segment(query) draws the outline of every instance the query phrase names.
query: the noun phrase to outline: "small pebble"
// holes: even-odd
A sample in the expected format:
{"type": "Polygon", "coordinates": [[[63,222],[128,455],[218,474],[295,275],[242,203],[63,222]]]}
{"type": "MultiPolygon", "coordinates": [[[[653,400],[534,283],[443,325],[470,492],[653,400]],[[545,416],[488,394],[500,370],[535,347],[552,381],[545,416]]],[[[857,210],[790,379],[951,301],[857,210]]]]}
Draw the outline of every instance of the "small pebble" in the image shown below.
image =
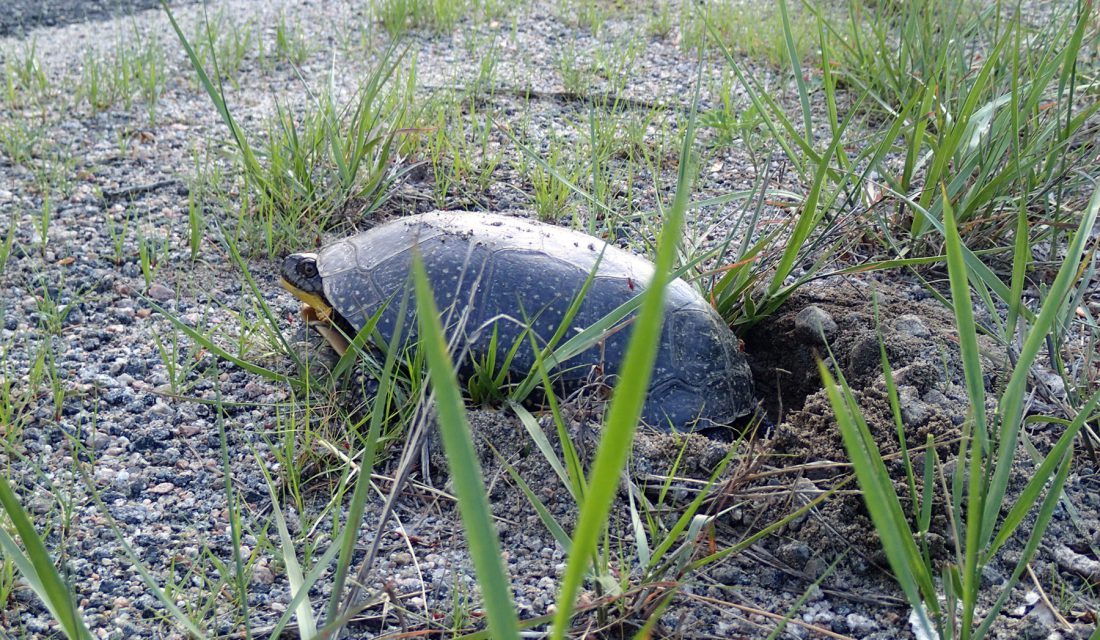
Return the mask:
{"type": "Polygon", "coordinates": [[[148,295],[155,300],[162,302],[165,302],[171,300],[175,297],[175,292],[166,286],[155,282],[148,290],[148,295]]]}
{"type": "Polygon", "coordinates": [[[921,400],[917,391],[914,387],[906,386],[898,387],[898,397],[902,420],[903,424],[908,428],[915,428],[926,423],[930,416],[931,412],[931,407],[921,400]]]}
{"type": "Polygon", "coordinates": [[[906,314],[896,318],[893,324],[894,330],[899,333],[922,339],[930,337],[931,333],[920,317],[910,314],[906,314]]]}
{"type": "Polygon", "coordinates": [[[836,334],[838,327],[832,316],[820,307],[811,305],[799,312],[795,318],[795,331],[801,341],[809,345],[826,344],[836,334]]]}

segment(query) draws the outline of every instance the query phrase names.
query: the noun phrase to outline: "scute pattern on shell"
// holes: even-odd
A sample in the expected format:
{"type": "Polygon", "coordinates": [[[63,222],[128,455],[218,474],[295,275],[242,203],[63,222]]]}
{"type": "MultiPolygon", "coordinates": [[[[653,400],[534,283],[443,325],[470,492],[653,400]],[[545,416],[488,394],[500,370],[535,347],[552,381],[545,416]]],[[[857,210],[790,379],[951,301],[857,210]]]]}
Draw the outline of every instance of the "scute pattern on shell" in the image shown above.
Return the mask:
{"type": "MultiPolygon", "coordinates": [[[[507,353],[529,323],[541,347],[553,336],[592,269],[599,265],[591,287],[564,339],[597,321],[644,290],[653,277],[653,266],[647,261],[582,233],[521,218],[481,213],[432,212],[395,220],[333,244],[321,250],[318,263],[326,298],[355,331],[384,306],[377,327],[384,339],[392,336],[416,246],[422,257],[448,332],[461,331],[475,359],[486,352],[495,324],[499,349],[507,353]]],[[[667,289],[665,323],[642,420],[655,428],[684,430],[729,423],[751,411],[754,405],[751,374],[734,335],[703,297],[683,280],[675,279],[667,289]]],[[[555,372],[562,383],[575,386],[591,380],[595,372],[609,377],[617,374],[628,342],[630,327],[610,333],[600,344],[563,363],[555,372]]],[[[521,345],[511,364],[511,372],[521,378],[535,365],[532,350],[521,345]]],[[[415,338],[411,302],[403,332],[415,338]]]]}

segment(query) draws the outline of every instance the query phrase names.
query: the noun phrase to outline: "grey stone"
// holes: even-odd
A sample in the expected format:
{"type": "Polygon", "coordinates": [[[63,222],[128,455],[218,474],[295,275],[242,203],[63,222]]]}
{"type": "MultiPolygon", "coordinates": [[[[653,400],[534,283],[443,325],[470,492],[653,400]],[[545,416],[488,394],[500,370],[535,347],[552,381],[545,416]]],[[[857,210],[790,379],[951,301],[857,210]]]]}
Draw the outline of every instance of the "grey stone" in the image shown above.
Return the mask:
{"type": "Polygon", "coordinates": [[[906,314],[896,318],[894,322],[894,330],[900,333],[908,335],[917,338],[929,338],[932,334],[920,317],[910,314],[906,314]]]}
{"type": "Polygon", "coordinates": [[[168,287],[158,283],[156,283],[149,287],[148,294],[149,296],[154,299],[161,302],[165,302],[174,298],[176,293],[168,287]]]}
{"type": "Polygon", "coordinates": [[[906,386],[898,387],[898,397],[902,420],[903,424],[909,428],[914,428],[926,423],[930,416],[931,412],[931,408],[919,398],[919,394],[914,387],[906,386]]]}
{"type": "Polygon", "coordinates": [[[829,313],[819,307],[811,305],[804,308],[795,318],[795,332],[799,340],[807,344],[826,344],[836,333],[838,327],[835,321],[829,313]]]}

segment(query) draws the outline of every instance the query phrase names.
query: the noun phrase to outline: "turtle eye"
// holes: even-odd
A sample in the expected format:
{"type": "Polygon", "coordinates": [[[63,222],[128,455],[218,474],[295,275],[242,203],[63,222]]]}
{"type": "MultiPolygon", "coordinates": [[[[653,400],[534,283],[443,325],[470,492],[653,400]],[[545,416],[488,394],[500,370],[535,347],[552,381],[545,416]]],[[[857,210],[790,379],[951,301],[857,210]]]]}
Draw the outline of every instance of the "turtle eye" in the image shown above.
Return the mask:
{"type": "Polygon", "coordinates": [[[312,261],[306,261],[299,264],[298,269],[299,275],[306,279],[312,279],[318,275],[318,270],[316,264],[312,261]]]}

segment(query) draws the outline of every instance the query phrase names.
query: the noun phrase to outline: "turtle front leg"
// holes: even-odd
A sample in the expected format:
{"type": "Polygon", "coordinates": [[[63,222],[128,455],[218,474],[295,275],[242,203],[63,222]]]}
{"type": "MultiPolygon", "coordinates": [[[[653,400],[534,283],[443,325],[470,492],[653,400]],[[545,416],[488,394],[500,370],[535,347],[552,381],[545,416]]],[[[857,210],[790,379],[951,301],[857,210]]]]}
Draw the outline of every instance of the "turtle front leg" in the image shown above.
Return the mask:
{"type": "Polygon", "coordinates": [[[322,318],[314,307],[307,304],[303,304],[301,310],[301,316],[304,322],[310,327],[314,329],[331,345],[338,355],[342,357],[348,349],[350,344],[344,335],[339,331],[334,328],[328,318],[322,318]]]}

